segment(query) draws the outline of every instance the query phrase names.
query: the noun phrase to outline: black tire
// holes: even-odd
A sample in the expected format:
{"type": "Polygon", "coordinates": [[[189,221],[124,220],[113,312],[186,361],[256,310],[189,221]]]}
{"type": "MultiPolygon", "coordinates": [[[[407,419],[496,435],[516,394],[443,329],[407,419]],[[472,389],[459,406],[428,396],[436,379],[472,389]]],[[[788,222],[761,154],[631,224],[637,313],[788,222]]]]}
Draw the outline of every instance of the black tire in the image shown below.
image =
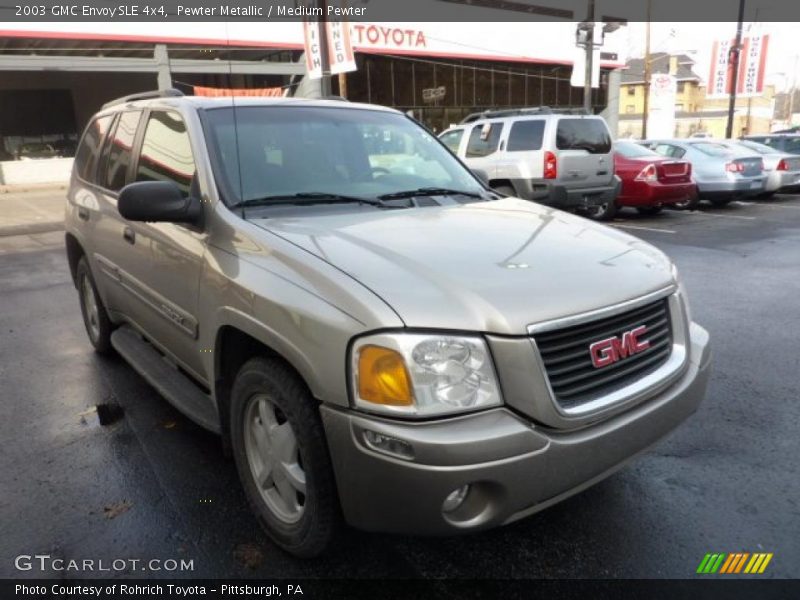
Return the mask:
{"type": "Polygon", "coordinates": [[[700,203],[700,199],[699,195],[694,195],[694,196],[682,202],[674,203],[670,207],[678,210],[695,210],[700,203]]]}
{"type": "Polygon", "coordinates": [[[98,292],[92,275],[85,257],[80,257],[76,269],[76,282],[79,295],[81,311],[88,337],[96,352],[103,355],[107,355],[113,352],[110,339],[113,327],[98,292]],[[91,298],[87,298],[87,294],[91,294],[91,298]]]}
{"type": "Polygon", "coordinates": [[[710,201],[714,207],[722,207],[726,206],[733,201],[733,198],[711,198],[710,201]]]}
{"type": "Polygon", "coordinates": [[[777,190],[773,191],[765,192],[759,195],[758,196],[759,199],[769,199],[773,197],[774,197],[777,192],[777,190]]]}
{"type": "Polygon", "coordinates": [[[614,201],[604,204],[586,208],[581,211],[587,218],[597,221],[607,221],[613,219],[616,214],[618,209],[614,201]]]}
{"type": "Polygon", "coordinates": [[[497,192],[506,196],[518,197],[516,192],[513,187],[506,185],[500,185],[498,186],[493,186],[492,189],[497,192]]]}
{"type": "Polygon", "coordinates": [[[245,363],[237,374],[231,392],[231,445],[240,478],[250,506],[267,535],[281,548],[297,557],[310,558],[323,553],[336,536],[341,522],[337,491],[318,404],[302,380],[283,362],[275,358],[256,357],[245,363]],[[277,434],[267,435],[270,467],[261,467],[269,473],[262,487],[256,480],[256,464],[263,455],[253,428],[261,426],[267,431],[274,431],[287,424],[294,439],[295,459],[289,468],[273,466],[278,462],[289,464],[279,458],[277,434]],[[302,476],[304,493],[295,488],[285,473],[296,472],[298,465],[302,476]],[[265,424],[259,409],[262,400],[268,403],[275,425],[265,424]],[[296,503],[292,508],[282,500],[280,483],[288,485],[296,503]],[[301,512],[294,521],[285,516],[293,510],[301,512]]]}
{"type": "Polygon", "coordinates": [[[662,212],[663,207],[659,206],[653,206],[651,207],[637,207],[637,211],[642,215],[651,216],[656,215],[662,212]]]}

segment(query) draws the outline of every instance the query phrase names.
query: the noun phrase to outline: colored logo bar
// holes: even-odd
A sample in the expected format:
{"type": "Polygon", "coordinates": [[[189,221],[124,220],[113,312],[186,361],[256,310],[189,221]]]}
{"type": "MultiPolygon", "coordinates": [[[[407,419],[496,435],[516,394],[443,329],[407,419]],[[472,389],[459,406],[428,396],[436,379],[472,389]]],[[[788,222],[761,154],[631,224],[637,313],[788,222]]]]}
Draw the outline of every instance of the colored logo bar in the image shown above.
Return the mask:
{"type": "Polygon", "coordinates": [[[743,552],[739,553],[707,553],[702,560],[695,573],[702,574],[762,574],[773,557],[773,553],[750,553],[743,552]]]}

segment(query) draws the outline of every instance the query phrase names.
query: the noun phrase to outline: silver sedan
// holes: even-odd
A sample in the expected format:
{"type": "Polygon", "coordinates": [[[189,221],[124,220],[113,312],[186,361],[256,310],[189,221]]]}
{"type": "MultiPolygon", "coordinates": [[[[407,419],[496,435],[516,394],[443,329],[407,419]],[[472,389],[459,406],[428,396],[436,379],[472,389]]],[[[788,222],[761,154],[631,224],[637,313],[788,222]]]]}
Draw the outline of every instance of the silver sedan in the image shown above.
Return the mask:
{"type": "Polygon", "coordinates": [[[640,143],[662,155],[687,160],[692,164],[693,177],[698,188],[698,197],[683,207],[691,208],[704,198],[719,206],[727,204],[736,198],[756,196],[763,193],[766,180],[763,157],[755,151],[747,151],[743,148],[731,148],[728,140],[698,139],[667,139],[663,140],[648,140],[640,143]]]}

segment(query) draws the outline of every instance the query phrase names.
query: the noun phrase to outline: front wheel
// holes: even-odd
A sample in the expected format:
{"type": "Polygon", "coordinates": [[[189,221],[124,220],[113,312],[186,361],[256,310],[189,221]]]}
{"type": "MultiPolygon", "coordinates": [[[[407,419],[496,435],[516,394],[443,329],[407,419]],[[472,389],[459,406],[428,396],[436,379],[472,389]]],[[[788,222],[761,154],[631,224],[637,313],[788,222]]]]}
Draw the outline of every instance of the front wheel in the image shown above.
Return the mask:
{"type": "Polygon", "coordinates": [[[276,544],[295,556],[309,558],[321,554],[333,540],[339,521],[338,497],[318,405],[302,381],[288,366],[276,359],[257,357],[244,364],[235,379],[231,393],[231,438],[233,453],[241,481],[250,505],[262,527],[276,544]]]}
{"type": "Polygon", "coordinates": [[[615,202],[611,201],[603,204],[587,207],[583,212],[587,218],[598,221],[604,221],[611,220],[616,215],[617,209],[615,202]]]}

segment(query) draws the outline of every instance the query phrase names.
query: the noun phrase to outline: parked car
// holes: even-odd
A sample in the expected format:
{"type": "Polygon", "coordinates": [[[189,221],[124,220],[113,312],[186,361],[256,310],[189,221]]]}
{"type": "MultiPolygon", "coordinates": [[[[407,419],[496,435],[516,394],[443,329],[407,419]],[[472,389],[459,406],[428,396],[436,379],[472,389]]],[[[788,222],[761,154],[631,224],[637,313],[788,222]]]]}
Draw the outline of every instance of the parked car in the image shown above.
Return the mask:
{"type": "Polygon", "coordinates": [[[749,140],[741,140],[733,143],[742,147],[751,152],[756,152],[761,155],[764,162],[764,170],[767,177],[764,192],[760,197],[770,197],[779,192],[791,193],[800,190],[800,156],[780,151],[770,146],[749,140]]]}
{"type": "Polygon", "coordinates": [[[440,140],[471,168],[486,172],[490,187],[501,193],[564,209],[594,209],[613,205],[620,185],[613,173],[612,138],[606,123],[601,116],[579,114],[574,111],[561,112],[545,107],[488,111],[469,115],[457,126],[440,133],[440,140]]]}
{"type": "Polygon", "coordinates": [[[705,392],[710,366],[709,335],[690,319],[685,289],[668,257],[640,239],[569,214],[493,193],[428,131],[401,111],[332,100],[182,97],[176,90],[138,95],[111,102],[90,120],[76,155],[66,205],[66,251],[89,340],[100,354],[115,350],[163,396],[200,425],[220,434],[234,459],[249,503],[271,539],[298,556],[316,556],[331,540],[340,520],[367,530],[412,534],[459,534],[506,524],[538,511],[601,480],[668,433],[696,410],[705,392]]]}
{"type": "Polygon", "coordinates": [[[53,158],[58,157],[58,153],[52,145],[48,143],[34,142],[29,143],[24,143],[19,146],[16,151],[16,160],[29,160],[53,158]]]}
{"type": "Polygon", "coordinates": [[[669,139],[665,140],[648,140],[640,143],[664,156],[689,161],[692,166],[693,178],[698,188],[698,196],[687,203],[683,208],[694,208],[702,198],[707,199],[717,206],[723,206],[738,198],[756,196],[763,193],[766,179],[763,170],[763,159],[759,153],[735,150],[721,141],[701,139],[669,139]]]}
{"type": "MultiPolygon", "coordinates": [[[[622,182],[621,190],[616,202],[616,207],[635,207],[640,213],[650,215],[659,213],[663,206],[682,206],[693,200],[697,195],[697,188],[692,179],[692,165],[687,161],[667,158],[632,141],[616,141],[614,145],[614,156],[615,172],[622,182]]],[[[614,215],[612,211],[602,216],[608,218],[614,215]]]]}
{"type": "Polygon", "coordinates": [[[741,139],[763,144],[771,147],[777,150],[791,154],[800,154],[800,133],[773,133],[773,134],[747,135],[741,139]]]}

